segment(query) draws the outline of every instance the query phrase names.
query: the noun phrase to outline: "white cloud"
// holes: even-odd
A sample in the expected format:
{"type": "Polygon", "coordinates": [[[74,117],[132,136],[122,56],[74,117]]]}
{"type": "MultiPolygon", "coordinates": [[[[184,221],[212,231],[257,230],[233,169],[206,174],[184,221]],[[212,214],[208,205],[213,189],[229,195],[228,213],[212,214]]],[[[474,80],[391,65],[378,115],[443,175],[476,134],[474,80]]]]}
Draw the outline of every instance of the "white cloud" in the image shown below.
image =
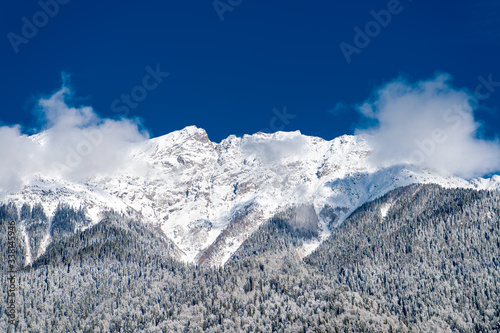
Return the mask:
{"type": "Polygon", "coordinates": [[[307,146],[306,140],[301,135],[288,135],[281,137],[275,137],[269,136],[266,140],[256,137],[249,137],[242,142],[242,153],[248,157],[253,155],[265,163],[275,163],[288,156],[292,155],[301,157],[304,156],[307,146]]]}
{"type": "Polygon", "coordinates": [[[5,191],[19,190],[27,178],[37,175],[42,175],[57,178],[61,177],[82,179],[92,175],[103,175],[110,174],[124,167],[128,162],[125,152],[129,144],[147,139],[148,133],[140,130],[138,121],[129,119],[114,120],[100,118],[90,106],[71,106],[72,90],[64,83],[62,88],[49,97],[40,99],[36,110],[44,124],[44,130],[37,134],[29,136],[22,134],[20,125],[0,127],[0,154],[1,158],[0,171],[0,190],[5,191]]]}
{"type": "Polygon", "coordinates": [[[346,113],[352,109],[352,106],[348,104],[341,102],[337,102],[335,106],[327,112],[335,116],[339,116],[346,113]]]}
{"type": "Polygon", "coordinates": [[[391,165],[403,163],[410,163],[429,168],[446,175],[455,175],[466,178],[471,178],[500,170],[500,142],[478,138],[479,123],[474,119],[473,95],[465,89],[456,89],[450,85],[451,75],[441,74],[431,79],[414,83],[399,78],[376,90],[372,98],[358,106],[358,110],[366,117],[376,121],[377,125],[367,129],[357,129],[356,134],[370,135],[375,149],[370,159],[376,165],[391,165]]]}

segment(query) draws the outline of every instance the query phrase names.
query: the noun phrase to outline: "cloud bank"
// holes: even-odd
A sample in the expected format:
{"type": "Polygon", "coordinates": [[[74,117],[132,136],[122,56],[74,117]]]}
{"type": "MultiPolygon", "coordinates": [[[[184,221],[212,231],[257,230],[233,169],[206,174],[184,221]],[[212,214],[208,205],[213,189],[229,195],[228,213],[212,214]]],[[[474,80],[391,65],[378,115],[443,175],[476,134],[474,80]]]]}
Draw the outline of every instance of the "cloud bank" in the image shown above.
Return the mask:
{"type": "MultiPolygon", "coordinates": [[[[445,73],[428,80],[412,82],[399,78],[375,90],[373,96],[356,108],[375,125],[368,128],[357,129],[355,133],[369,136],[374,149],[369,161],[378,166],[386,166],[405,163],[409,163],[428,168],[446,175],[454,175],[467,178],[480,176],[500,170],[500,145],[498,140],[487,140],[479,136],[480,125],[474,118],[474,111],[477,101],[468,90],[454,88],[450,83],[451,77],[445,73]]],[[[17,191],[34,176],[41,175],[58,179],[82,179],[95,175],[111,175],[125,168],[141,167],[131,165],[127,155],[129,145],[148,139],[150,134],[140,129],[141,125],[137,120],[129,119],[116,120],[101,118],[90,106],[75,106],[73,92],[67,84],[63,83],[62,87],[51,95],[39,99],[34,111],[42,121],[42,130],[31,136],[24,134],[20,125],[0,127],[0,192],[17,191]]],[[[254,154],[267,163],[272,163],[287,155],[300,153],[305,146],[300,137],[284,140],[273,140],[265,144],[251,140],[244,145],[243,152],[250,155],[254,154]]]]}
{"type": "Polygon", "coordinates": [[[370,135],[374,150],[370,161],[376,165],[383,166],[406,163],[428,168],[445,175],[454,175],[466,178],[476,177],[500,170],[500,145],[498,140],[487,140],[479,136],[480,125],[474,118],[474,107],[478,101],[468,90],[455,88],[450,84],[451,76],[447,74],[439,74],[433,78],[415,83],[399,78],[375,90],[372,97],[357,107],[358,111],[376,124],[369,128],[357,129],[356,134],[370,135]]]}
{"type": "Polygon", "coordinates": [[[22,133],[20,125],[0,127],[0,191],[15,191],[20,189],[29,178],[38,175],[56,178],[65,178],[84,179],[91,175],[107,175],[124,168],[127,163],[126,149],[129,145],[149,138],[148,133],[140,130],[140,124],[137,120],[127,119],[116,120],[100,118],[90,106],[72,106],[73,92],[65,82],[62,87],[51,96],[40,98],[35,109],[36,113],[42,121],[43,127],[39,133],[29,136],[22,133]]]}

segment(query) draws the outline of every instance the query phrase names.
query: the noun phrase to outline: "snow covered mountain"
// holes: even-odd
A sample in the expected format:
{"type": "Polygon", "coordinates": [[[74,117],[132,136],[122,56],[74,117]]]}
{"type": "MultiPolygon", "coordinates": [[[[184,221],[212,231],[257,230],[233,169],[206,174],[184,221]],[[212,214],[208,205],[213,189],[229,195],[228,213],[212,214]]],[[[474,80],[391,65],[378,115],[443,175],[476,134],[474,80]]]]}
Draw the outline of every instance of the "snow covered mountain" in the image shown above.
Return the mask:
{"type": "MultiPolygon", "coordinates": [[[[446,177],[407,165],[399,165],[381,168],[372,166],[368,161],[371,150],[368,138],[359,136],[342,136],[330,141],[303,135],[299,132],[277,132],[273,134],[258,133],[241,137],[230,136],[219,143],[211,142],[203,129],[192,126],[163,136],[130,145],[126,151],[128,164],[112,175],[97,175],[84,179],[71,179],[38,174],[26,180],[23,189],[14,193],[2,192],[0,203],[14,202],[19,208],[25,203],[33,205],[39,202],[50,217],[61,201],[78,208],[85,208],[91,224],[98,222],[103,211],[110,209],[141,218],[145,221],[159,226],[165,235],[177,245],[184,260],[205,265],[222,265],[260,225],[275,214],[294,208],[298,224],[305,219],[309,221],[307,227],[315,230],[318,237],[307,240],[297,254],[303,256],[309,253],[328,237],[331,229],[339,224],[357,207],[396,188],[414,183],[436,183],[446,187],[462,187],[482,189],[500,189],[500,177],[468,181],[454,177],[446,177]],[[317,216],[311,218],[311,211],[317,216]]],[[[31,137],[43,144],[43,135],[31,137]]],[[[87,224],[78,227],[86,228],[87,224]]]]}

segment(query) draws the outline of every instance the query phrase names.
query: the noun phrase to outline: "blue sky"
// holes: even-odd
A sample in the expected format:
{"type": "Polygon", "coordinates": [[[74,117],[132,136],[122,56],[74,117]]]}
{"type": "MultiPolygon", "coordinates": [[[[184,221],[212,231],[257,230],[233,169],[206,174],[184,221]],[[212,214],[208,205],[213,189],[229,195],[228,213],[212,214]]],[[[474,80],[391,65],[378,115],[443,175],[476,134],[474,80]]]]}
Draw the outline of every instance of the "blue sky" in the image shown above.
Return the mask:
{"type": "MultiPolygon", "coordinates": [[[[413,81],[429,79],[439,72],[450,73],[452,86],[474,92],[484,79],[500,83],[500,69],[498,62],[500,35],[500,1],[426,1],[422,0],[380,1],[269,1],[258,0],[182,1],[98,1],[56,0],[28,1],[1,1],[0,8],[0,30],[4,36],[0,45],[0,92],[3,102],[0,108],[1,125],[21,124],[26,133],[41,126],[32,108],[40,96],[53,93],[61,87],[61,72],[67,72],[78,103],[91,106],[104,118],[138,117],[151,136],[158,136],[189,125],[205,128],[213,141],[219,141],[231,134],[241,135],[267,129],[299,130],[305,134],[331,139],[343,134],[350,134],[367,122],[353,106],[367,100],[379,86],[401,76],[413,81]],[[346,58],[340,46],[342,42],[357,49],[346,58]],[[370,38],[354,40],[359,29],[370,38]],[[127,101],[122,96],[136,94],[127,101]],[[390,12],[390,20],[382,14],[390,12]],[[377,15],[382,22],[375,24],[377,15]]],[[[500,131],[500,84],[481,89],[483,97],[474,117],[483,124],[480,135],[493,139],[500,131]]]]}

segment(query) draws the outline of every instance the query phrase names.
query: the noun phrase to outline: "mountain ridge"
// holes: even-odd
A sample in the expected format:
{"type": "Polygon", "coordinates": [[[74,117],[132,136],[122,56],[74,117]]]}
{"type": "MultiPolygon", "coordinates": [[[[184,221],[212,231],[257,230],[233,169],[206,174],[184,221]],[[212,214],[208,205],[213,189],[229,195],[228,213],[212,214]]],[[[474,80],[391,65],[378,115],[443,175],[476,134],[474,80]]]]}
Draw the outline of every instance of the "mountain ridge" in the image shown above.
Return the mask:
{"type": "MultiPolygon", "coordinates": [[[[99,222],[104,212],[110,209],[136,217],[157,226],[180,250],[184,261],[207,265],[222,265],[261,224],[276,214],[303,204],[311,204],[318,218],[318,236],[307,240],[300,252],[304,257],[329,236],[332,227],[337,226],[359,206],[396,188],[416,183],[435,183],[443,186],[482,189],[500,189],[500,178],[466,180],[450,176],[446,177],[411,165],[397,165],[385,167],[375,167],[368,161],[372,150],[368,137],[345,135],[328,141],[321,138],[302,135],[299,131],[292,132],[258,133],[239,137],[232,135],[218,143],[211,142],[206,131],[195,126],[189,126],[184,129],[138,143],[130,144],[126,152],[127,165],[111,174],[95,175],[84,179],[56,178],[39,174],[26,181],[22,189],[14,193],[3,193],[0,199],[2,203],[13,202],[20,207],[25,203],[33,205],[40,202],[48,215],[52,215],[61,202],[84,209],[92,225],[99,222]]],[[[44,136],[38,135],[32,138],[43,145],[44,136]]]]}

